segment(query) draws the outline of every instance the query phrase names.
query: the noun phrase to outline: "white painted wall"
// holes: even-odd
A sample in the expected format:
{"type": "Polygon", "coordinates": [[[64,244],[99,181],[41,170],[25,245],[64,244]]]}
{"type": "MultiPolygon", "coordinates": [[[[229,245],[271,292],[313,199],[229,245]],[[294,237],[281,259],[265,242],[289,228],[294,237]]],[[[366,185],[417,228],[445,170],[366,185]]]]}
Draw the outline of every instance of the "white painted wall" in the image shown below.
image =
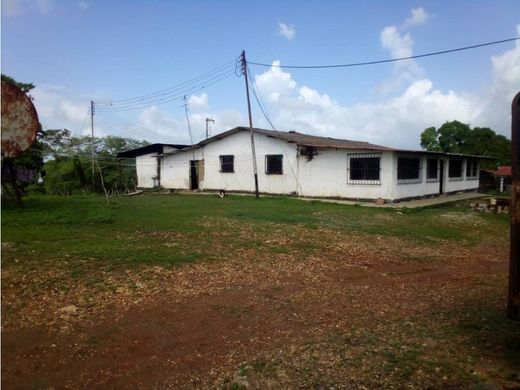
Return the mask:
{"type": "MultiPolygon", "coordinates": [[[[332,197],[358,199],[373,199],[380,198],[391,200],[429,195],[437,195],[439,191],[439,181],[427,180],[427,155],[421,155],[421,178],[413,183],[402,183],[397,180],[397,158],[404,153],[390,152],[380,152],[380,183],[376,185],[356,184],[348,181],[347,160],[348,155],[379,153],[368,151],[333,149],[318,149],[318,153],[309,161],[306,156],[297,156],[297,149],[296,145],[260,134],[255,134],[259,184],[260,191],[265,193],[280,194],[294,194],[311,197],[332,197]],[[283,154],[283,175],[266,175],[265,170],[265,158],[266,154],[283,154]]],[[[241,131],[192,151],[179,151],[162,159],[161,166],[161,183],[163,187],[174,189],[190,189],[190,162],[195,156],[196,160],[204,160],[204,175],[199,181],[199,188],[203,190],[218,190],[254,192],[253,168],[249,132],[241,131]],[[234,173],[220,172],[220,155],[234,155],[234,173]]],[[[466,190],[478,188],[478,179],[450,180],[448,176],[448,158],[441,157],[444,161],[444,191],[449,192],[466,190]]],[[[147,166],[148,174],[154,176],[153,165],[147,166]]],[[[464,162],[463,167],[463,175],[466,171],[464,162]]]]}
{"type": "MultiPolygon", "coordinates": [[[[433,195],[438,195],[440,188],[440,171],[437,180],[427,179],[427,159],[435,157],[425,155],[421,156],[421,177],[420,181],[413,183],[402,183],[397,180],[397,160],[399,156],[406,156],[406,154],[400,153],[394,153],[394,162],[395,168],[393,182],[394,189],[391,199],[399,199],[413,197],[433,195]]],[[[463,161],[463,176],[459,179],[450,179],[448,175],[449,169],[449,158],[442,157],[438,157],[439,162],[438,169],[440,169],[440,160],[444,160],[444,187],[443,192],[445,193],[472,190],[477,190],[479,186],[478,178],[468,178],[465,176],[466,170],[466,160],[463,161]]]]}
{"type": "Polygon", "coordinates": [[[373,184],[369,185],[352,183],[347,183],[348,179],[347,162],[347,155],[368,154],[373,154],[373,152],[364,152],[357,150],[333,149],[319,149],[317,154],[309,162],[306,156],[302,156],[298,157],[298,166],[299,180],[301,187],[300,193],[304,196],[317,197],[335,197],[359,199],[375,199],[380,197],[386,199],[390,199],[392,191],[392,175],[393,167],[392,152],[387,152],[379,153],[381,158],[380,167],[380,184],[373,184]]]}
{"type": "Polygon", "coordinates": [[[143,155],[136,157],[136,162],[137,184],[138,188],[152,188],[158,185],[156,178],[157,178],[157,153],[150,153],[143,155]]]}
{"type": "MultiPolygon", "coordinates": [[[[195,159],[204,159],[204,177],[199,183],[200,189],[211,190],[245,191],[254,192],[254,185],[253,168],[249,132],[241,131],[195,150],[195,159]],[[220,172],[220,155],[234,155],[234,173],[228,173],[220,172]]],[[[255,133],[255,140],[259,187],[261,192],[277,194],[288,194],[296,192],[297,188],[295,176],[296,172],[296,146],[277,139],[255,133]],[[269,175],[265,173],[265,158],[266,154],[283,154],[283,175],[269,175]]],[[[193,159],[192,151],[181,151],[162,159],[162,184],[165,188],[184,189],[189,189],[190,184],[189,177],[189,161],[193,159]]]]}
{"type": "MultiPolygon", "coordinates": [[[[466,173],[467,159],[464,159],[462,166],[462,170],[463,170],[461,179],[455,178],[449,178],[448,174],[449,164],[449,159],[445,159],[445,167],[446,173],[445,171],[446,183],[446,192],[451,192],[467,190],[478,189],[479,185],[478,177],[474,178],[467,178],[466,173]]],[[[478,166],[477,171],[478,173],[478,166]]]]}

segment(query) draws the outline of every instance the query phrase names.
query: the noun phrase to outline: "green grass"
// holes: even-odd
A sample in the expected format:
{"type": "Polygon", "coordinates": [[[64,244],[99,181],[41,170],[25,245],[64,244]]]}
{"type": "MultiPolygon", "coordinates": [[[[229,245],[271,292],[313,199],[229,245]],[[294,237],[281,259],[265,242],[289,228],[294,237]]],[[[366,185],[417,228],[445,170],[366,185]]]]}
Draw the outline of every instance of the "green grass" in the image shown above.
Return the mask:
{"type": "MultiPolygon", "coordinates": [[[[31,284],[23,288],[33,292],[35,297],[43,290],[67,291],[83,285],[81,294],[87,299],[99,292],[112,291],[121,286],[137,290],[136,280],[114,279],[110,272],[145,265],[175,266],[196,261],[218,261],[233,258],[247,250],[246,256],[254,260],[276,260],[289,255],[301,262],[314,253],[324,257],[335,251],[339,240],[355,240],[375,255],[389,250],[402,261],[427,263],[436,261],[446,244],[459,244],[462,249],[482,240],[491,244],[507,245],[509,216],[472,212],[468,202],[411,210],[383,209],[304,201],[290,198],[233,196],[220,199],[215,196],[155,195],[111,199],[108,205],[103,197],[85,196],[58,197],[43,196],[24,198],[24,209],[18,209],[8,202],[2,202],[2,268],[17,275],[11,279],[17,281],[28,270],[35,270],[31,284]],[[40,269],[49,273],[39,280],[40,269]],[[398,240],[378,240],[381,236],[398,240]]],[[[510,376],[519,371],[520,344],[518,324],[504,317],[502,282],[487,278],[454,305],[436,305],[407,318],[388,319],[375,315],[361,327],[353,322],[351,327],[316,336],[266,357],[261,356],[238,367],[236,374],[253,384],[274,378],[282,384],[291,379],[303,388],[327,388],[336,383],[352,383],[352,387],[382,388],[423,387],[440,388],[449,383],[486,388],[486,378],[477,378],[471,371],[475,362],[491,358],[501,372],[491,373],[491,380],[510,376]]],[[[286,313],[298,312],[298,301],[282,294],[284,287],[274,286],[263,294],[286,313]]],[[[254,320],[255,310],[245,305],[214,305],[214,310],[236,320],[254,320]]],[[[96,334],[88,334],[82,341],[90,348],[102,344],[115,328],[96,334]]],[[[230,378],[223,388],[245,388],[242,384],[230,378]]],[[[6,314],[20,310],[20,306],[2,305],[6,314]]],[[[423,295],[422,286],[416,285],[418,296],[423,295]]],[[[142,282],[147,285],[147,274],[142,272],[142,282]]],[[[35,387],[46,387],[44,383],[35,382],[35,387]]]]}
{"type": "Polygon", "coordinates": [[[88,271],[90,261],[98,261],[110,266],[133,266],[143,264],[172,265],[208,259],[220,259],[225,253],[215,253],[214,244],[223,242],[230,252],[242,248],[254,248],[282,254],[294,251],[307,252],[320,251],[320,244],[295,239],[287,245],[274,243],[266,245],[265,238],[290,233],[294,226],[310,230],[331,229],[340,233],[388,236],[398,237],[416,243],[439,244],[446,240],[471,242],[483,236],[502,234],[507,231],[508,216],[471,213],[465,203],[427,209],[404,211],[301,201],[295,199],[266,197],[258,200],[247,196],[231,196],[221,199],[211,196],[167,195],[145,195],[140,197],[115,198],[107,205],[104,198],[91,196],[75,196],[67,197],[43,196],[24,199],[24,209],[18,209],[4,200],[2,207],[2,240],[8,247],[4,249],[4,264],[21,264],[29,266],[51,260],[81,259],[88,263],[70,266],[71,277],[79,277],[88,271]],[[456,223],[441,216],[451,213],[471,216],[467,221],[463,220],[456,223]],[[242,229],[247,229],[251,234],[239,235],[242,229]]]}

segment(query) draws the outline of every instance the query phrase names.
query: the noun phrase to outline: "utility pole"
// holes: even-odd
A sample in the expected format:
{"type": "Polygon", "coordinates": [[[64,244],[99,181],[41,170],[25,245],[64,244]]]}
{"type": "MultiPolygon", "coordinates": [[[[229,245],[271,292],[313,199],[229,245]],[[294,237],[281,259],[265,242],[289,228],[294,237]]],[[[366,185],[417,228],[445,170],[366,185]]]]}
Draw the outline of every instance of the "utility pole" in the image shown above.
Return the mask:
{"type": "Polygon", "coordinates": [[[191,131],[191,127],[188,114],[188,107],[187,98],[185,94],[183,98],[183,99],[185,103],[184,104],[186,121],[187,121],[187,125],[190,138],[190,140],[192,151],[192,155],[194,162],[195,160],[195,155],[193,147],[194,146],[193,141],[192,133],[191,131]]]}
{"type": "Polygon", "coordinates": [[[92,191],[95,191],[95,157],[94,136],[94,103],[91,99],[91,105],[90,109],[91,117],[91,162],[92,168],[91,166],[92,172],[92,191]]]}
{"type": "Polygon", "coordinates": [[[247,64],[246,57],[244,49],[241,54],[242,73],[243,73],[245,80],[246,91],[248,111],[250,132],[253,164],[254,177],[255,187],[255,195],[258,200],[259,197],[259,193],[258,178],[255,145],[253,127],[251,109],[249,89],[247,68],[247,64]]]}
{"type": "Polygon", "coordinates": [[[209,122],[215,123],[215,120],[212,118],[206,118],[206,140],[209,136],[209,122]]]}
{"type": "Polygon", "coordinates": [[[510,237],[510,256],[509,279],[508,301],[507,312],[509,318],[516,320],[520,320],[520,92],[517,93],[512,102],[512,132],[511,136],[512,152],[512,189],[510,209],[511,220],[510,237]]]}

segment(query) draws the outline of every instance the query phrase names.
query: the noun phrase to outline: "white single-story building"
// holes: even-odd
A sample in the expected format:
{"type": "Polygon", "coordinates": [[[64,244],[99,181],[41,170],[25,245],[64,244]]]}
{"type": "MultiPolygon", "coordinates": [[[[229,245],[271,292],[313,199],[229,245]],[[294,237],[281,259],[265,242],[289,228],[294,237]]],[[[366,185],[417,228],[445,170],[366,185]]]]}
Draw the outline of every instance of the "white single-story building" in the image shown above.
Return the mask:
{"type": "Polygon", "coordinates": [[[149,145],[116,154],[118,159],[135,159],[136,164],[137,186],[140,188],[152,188],[160,186],[161,166],[160,162],[162,154],[188,147],[187,145],[171,144],[155,143],[149,145]]]}
{"type": "MultiPolygon", "coordinates": [[[[486,157],[444,153],[398,149],[362,142],[307,135],[293,131],[287,132],[274,131],[255,128],[254,134],[260,193],[367,200],[381,199],[388,202],[467,191],[476,191],[479,186],[479,160],[486,157]]],[[[169,189],[247,192],[255,192],[253,170],[250,129],[245,127],[238,127],[202,141],[192,147],[171,146],[173,150],[165,150],[161,153],[138,155],[136,159],[139,187],[148,188],[158,186],[169,189]],[[156,162],[157,166],[150,165],[150,159],[156,162]]]]}

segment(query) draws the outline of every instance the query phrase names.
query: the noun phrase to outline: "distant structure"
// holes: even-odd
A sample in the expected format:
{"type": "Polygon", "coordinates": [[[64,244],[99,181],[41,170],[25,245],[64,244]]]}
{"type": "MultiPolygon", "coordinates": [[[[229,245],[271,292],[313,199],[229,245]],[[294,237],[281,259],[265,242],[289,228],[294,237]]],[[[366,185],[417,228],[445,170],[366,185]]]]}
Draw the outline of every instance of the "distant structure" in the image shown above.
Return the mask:
{"type": "MultiPolygon", "coordinates": [[[[479,161],[487,157],[457,154],[399,149],[363,142],[308,135],[294,131],[284,132],[254,128],[255,135],[259,188],[262,193],[295,195],[309,197],[337,198],[361,200],[377,200],[381,202],[391,202],[456,193],[463,191],[477,191],[479,187],[479,161]]],[[[145,154],[143,148],[121,153],[120,156],[135,156],[138,175],[138,187],[147,188],[159,186],[170,189],[197,190],[236,192],[255,192],[254,183],[251,174],[253,167],[249,144],[250,128],[238,127],[204,140],[193,146],[169,145],[169,149],[145,154]],[[160,180],[156,180],[159,172],[160,180]]]]}

